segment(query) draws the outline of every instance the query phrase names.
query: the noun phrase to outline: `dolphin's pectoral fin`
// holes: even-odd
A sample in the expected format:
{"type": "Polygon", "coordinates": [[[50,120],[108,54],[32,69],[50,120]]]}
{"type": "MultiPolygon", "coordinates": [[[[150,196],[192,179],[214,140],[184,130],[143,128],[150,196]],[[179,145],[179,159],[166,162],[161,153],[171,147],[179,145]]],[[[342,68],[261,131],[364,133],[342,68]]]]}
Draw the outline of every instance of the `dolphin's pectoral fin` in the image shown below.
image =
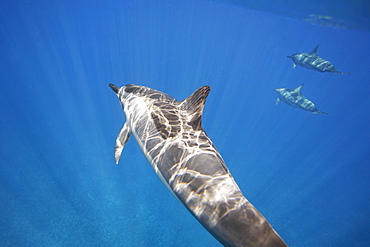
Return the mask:
{"type": "Polygon", "coordinates": [[[293,63],[292,68],[295,69],[297,65],[296,63],[293,63]]]}
{"type": "Polygon", "coordinates": [[[125,123],[119,133],[116,140],[116,143],[114,151],[116,164],[118,164],[120,158],[124,147],[130,137],[130,130],[127,123],[125,123]]]}
{"type": "Polygon", "coordinates": [[[179,106],[180,110],[186,111],[187,116],[188,120],[188,124],[192,126],[194,130],[199,130],[202,128],[201,125],[201,120],[202,114],[206,99],[210,91],[210,87],[208,86],[204,86],[195,91],[194,93],[184,100],[180,102],[179,106]]]}
{"type": "Polygon", "coordinates": [[[277,98],[276,100],[276,104],[277,106],[280,101],[280,98],[277,98]]]}

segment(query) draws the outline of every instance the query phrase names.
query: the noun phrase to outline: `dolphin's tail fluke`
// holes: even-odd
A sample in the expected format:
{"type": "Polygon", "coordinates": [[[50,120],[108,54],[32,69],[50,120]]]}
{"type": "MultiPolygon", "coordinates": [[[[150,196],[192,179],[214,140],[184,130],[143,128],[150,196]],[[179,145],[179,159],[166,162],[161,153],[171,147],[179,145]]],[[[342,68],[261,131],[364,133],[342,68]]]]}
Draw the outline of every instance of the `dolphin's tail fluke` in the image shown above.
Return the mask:
{"type": "Polygon", "coordinates": [[[316,111],[312,113],[315,114],[323,114],[330,115],[330,113],[327,113],[319,111],[316,111]]]}
{"type": "Polygon", "coordinates": [[[344,72],[336,71],[337,70],[333,71],[333,73],[342,74],[351,74],[348,72],[344,72]]]}
{"type": "Polygon", "coordinates": [[[118,87],[111,83],[109,85],[116,94],[118,93],[119,89],[118,87]]]}

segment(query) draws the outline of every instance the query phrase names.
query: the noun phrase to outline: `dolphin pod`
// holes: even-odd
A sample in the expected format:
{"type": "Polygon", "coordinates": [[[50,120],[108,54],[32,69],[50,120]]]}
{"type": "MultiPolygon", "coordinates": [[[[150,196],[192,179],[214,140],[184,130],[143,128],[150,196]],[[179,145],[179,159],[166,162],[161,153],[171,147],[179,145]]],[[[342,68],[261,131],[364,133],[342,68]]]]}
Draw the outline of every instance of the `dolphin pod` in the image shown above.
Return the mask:
{"type": "MultiPolygon", "coordinates": [[[[337,71],[331,62],[328,61],[317,55],[318,45],[309,53],[296,53],[292,55],[287,57],[293,59],[293,69],[298,65],[311,70],[315,70],[321,72],[329,72],[339,74],[349,74],[351,73],[337,71]]],[[[282,100],[289,105],[298,108],[317,114],[328,114],[318,110],[312,101],[308,100],[301,92],[302,84],[295,89],[291,89],[285,88],[274,89],[278,94],[279,96],[275,104],[277,104],[282,100]]]]}
{"type": "MultiPolygon", "coordinates": [[[[178,101],[172,97],[160,91],[142,86],[129,84],[119,88],[112,84],[108,84],[118,97],[126,117],[126,121],[117,136],[114,154],[117,165],[123,150],[132,133],[148,161],[161,180],[172,193],[209,232],[224,246],[237,247],[283,247],[287,245],[260,212],[245,198],[216,148],[204,131],[202,125],[202,115],[206,99],[210,91],[210,87],[206,86],[200,88],[183,101],[178,101]]],[[[314,104],[300,92],[303,84],[294,89],[284,88],[273,89],[279,94],[276,105],[282,100],[289,105],[298,108],[317,114],[328,114],[318,110],[314,104]]],[[[310,53],[297,53],[287,57],[294,59],[293,69],[298,65],[310,69],[322,72],[329,72],[341,74],[350,74],[337,71],[331,63],[316,55],[318,46],[310,53]]]]}

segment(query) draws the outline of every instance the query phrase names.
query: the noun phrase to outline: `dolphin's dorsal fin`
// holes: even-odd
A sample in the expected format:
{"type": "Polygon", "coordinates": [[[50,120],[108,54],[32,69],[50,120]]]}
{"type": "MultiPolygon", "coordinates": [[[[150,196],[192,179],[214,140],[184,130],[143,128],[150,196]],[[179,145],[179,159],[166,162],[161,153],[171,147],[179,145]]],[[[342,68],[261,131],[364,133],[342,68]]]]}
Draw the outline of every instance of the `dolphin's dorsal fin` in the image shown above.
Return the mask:
{"type": "Polygon", "coordinates": [[[184,111],[186,112],[186,116],[188,120],[188,124],[192,126],[194,130],[200,130],[201,128],[201,119],[206,99],[210,91],[210,87],[208,86],[204,86],[195,91],[194,93],[184,100],[180,102],[179,106],[180,110],[184,111]]]}
{"type": "Polygon", "coordinates": [[[295,89],[293,90],[298,93],[299,92],[300,92],[302,87],[303,87],[304,84],[302,84],[295,89]]]}
{"type": "Polygon", "coordinates": [[[318,44],[313,50],[313,51],[310,52],[310,54],[316,54],[319,46],[318,44]]]}
{"type": "Polygon", "coordinates": [[[124,147],[130,137],[130,130],[128,126],[127,121],[123,126],[118,135],[116,141],[116,143],[114,151],[116,164],[118,164],[120,158],[124,147]]]}

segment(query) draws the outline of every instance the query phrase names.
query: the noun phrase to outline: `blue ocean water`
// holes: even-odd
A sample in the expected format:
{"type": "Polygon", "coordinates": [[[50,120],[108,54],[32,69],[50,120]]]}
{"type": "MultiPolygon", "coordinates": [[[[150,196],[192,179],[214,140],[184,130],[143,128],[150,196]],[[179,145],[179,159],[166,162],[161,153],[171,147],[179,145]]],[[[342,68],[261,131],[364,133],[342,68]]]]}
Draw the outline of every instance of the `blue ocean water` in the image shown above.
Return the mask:
{"type": "Polygon", "coordinates": [[[113,151],[116,137],[125,119],[117,98],[107,84],[113,83],[119,86],[131,83],[148,86],[163,91],[181,101],[202,85],[212,86],[203,117],[203,127],[220,152],[244,194],[268,220],[289,246],[370,246],[370,109],[369,62],[370,52],[369,5],[364,1],[340,1],[342,8],[330,7],[329,1],[310,1],[310,9],[268,1],[262,6],[253,5],[253,1],[138,0],[116,1],[37,1],[2,1],[0,12],[0,138],[0,246],[221,246],[172,195],[153,172],[133,138],[127,143],[119,165],[115,165],[113,151]],[[300,67],[292,70],[292,61],[285,56],[300,52],[309,52],[319,43],[318,54],[332,62],[338,70],[352,73],[348,75],[317,72],[300,67]],[[272,89],[281,87],[294,88],[303,83],[302,92],[322,111],[331,115],[317,115],[283,104],[275,105],[277,94],[272,89]],[[345,14],[334,10],[348,10],[345,14]]]}

